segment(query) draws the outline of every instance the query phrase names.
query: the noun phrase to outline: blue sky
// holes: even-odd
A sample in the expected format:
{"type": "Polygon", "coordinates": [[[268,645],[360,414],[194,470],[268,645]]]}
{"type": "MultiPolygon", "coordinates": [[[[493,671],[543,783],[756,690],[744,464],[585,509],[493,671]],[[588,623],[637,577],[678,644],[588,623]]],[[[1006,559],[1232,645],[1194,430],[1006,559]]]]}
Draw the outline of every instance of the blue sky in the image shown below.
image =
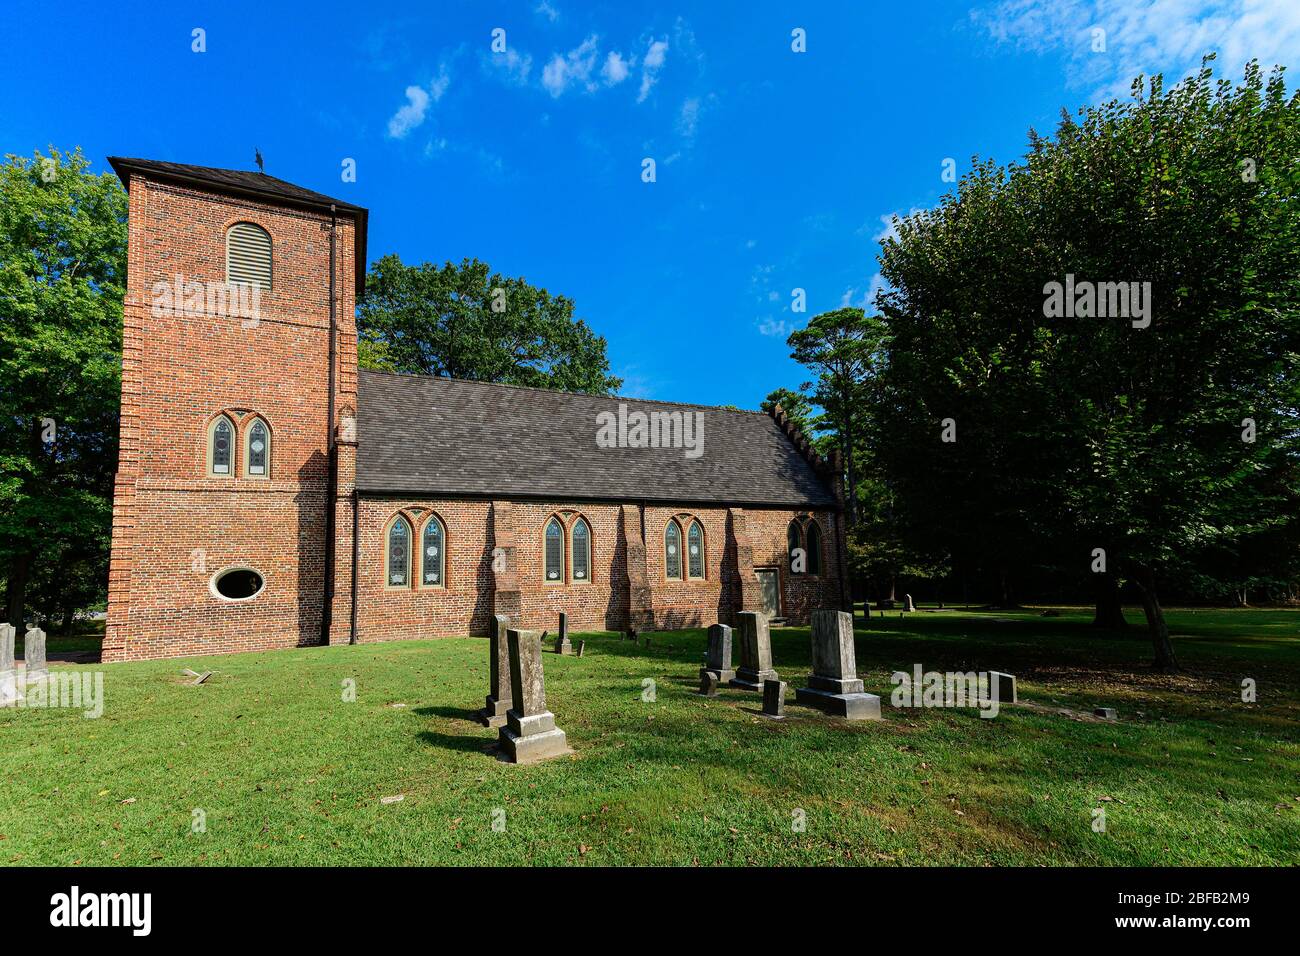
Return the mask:
{"type": "Polygon", "coordinates": [[[973,154],[1011,161],[1022,155],[1028,127],[1051,132],[1060,111],[1124,92],[1136,71],[1189,72],[1207,49],[1221,52],[1221,70],[1235,76],[1250,56],[1294,68],[1300,46],[1300,3],[1295,0],[1074,0],[890,3],[672,2],[544,0],[305,5],[230,2],[9,5],[0,44],[8,80],[0,86],[0,151],[30,155],[34,148],[80,146],[99,170],[113,154],[249,169],[257,146],[271,174],[371,208],[370,254],[397,253],[408,263],[478,256],[500,270],[576,299],[578,314],[608,340],[611,364],[629,396],[755,407],[773,387],[799,385],[802,370],[789,360],[785,336],[814,313],[864,301],[877,281],[876,249],[891,215],[933,205],[949,186],[941,177],[946,158],[964,172],[973,154]],[[795,288],[806,289],[808,313],[790,312],[795,288]],[[644,158],[655,159],[657,182],[641,182],[644,158]],[[341,181],[346,158],[356,159],[357,182],[341,181]],[[791,50],[795,28],[806,32],[806,53],[791,50]],[[505,30],[506,53],[490,49],[495,29],[505,30]],[[203,29],[207,52],[192,52],[194,29],[203,29]],[[1094,52],[1096,29],[1105,30],[1105,51],[1094,52]]]}

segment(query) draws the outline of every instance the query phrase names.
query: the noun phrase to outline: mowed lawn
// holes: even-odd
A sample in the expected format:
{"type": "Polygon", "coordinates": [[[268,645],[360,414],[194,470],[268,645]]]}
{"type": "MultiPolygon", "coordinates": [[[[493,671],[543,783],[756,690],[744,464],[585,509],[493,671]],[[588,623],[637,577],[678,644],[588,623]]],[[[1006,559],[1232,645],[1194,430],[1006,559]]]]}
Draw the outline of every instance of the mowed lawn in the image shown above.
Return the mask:
{"type": "Polygon", "coordinates": [[[587,635],[584,658],[544,655],[549,703],[575,754],[528,768],[499,762],[488,752],[496,734],[470,721],[486,690],[488,645],[482,637],[387,643],[104,666],[105,709],[99,720],[68,710],[0,709],[0,861],[10,865],[367,864],[669,864],[673,865],[1294,864],[1300,861],[1300,615],[1294,611],[1172,611],[1168,616],[1185,673],[1167,678],[1147,669],[1151,651],[1140,626],[1124,637],[1098,635],[1085,625],[1090,615],[1079,608],[1052,618],[1029,612],[911,614],[857,623],[858,666],[869,690],[884,697],[884,721],[847,724],[792,704],[811,659],[806,628],[773,631],[775,665],[791,686],[785,722],[758,717],[759,696],[729,689],[713,701],[693,695],[704,646],[703,631],[652,634],[648,650],[609,634],[587,635]],[[890,673],[918,663],[928,670],[1006,670],[1019,676],[1022,706],[983,720],[975,709],[900,710],[889,705],[890,673]],[[217,672],[204,686],[187,686],[185,666],[217,672]],[[1099,704],[1119,708],[1116,724],[1087,717],[1099,704]],[[1258,682],[1258,702],[1241,702],[1242,678],[1258,682]],[[1092,829],[1096,808],[1105,808],[1105,833],[1092,829]],[[343,700],[346,681],[355,681],[356,702],[343,700]]]}

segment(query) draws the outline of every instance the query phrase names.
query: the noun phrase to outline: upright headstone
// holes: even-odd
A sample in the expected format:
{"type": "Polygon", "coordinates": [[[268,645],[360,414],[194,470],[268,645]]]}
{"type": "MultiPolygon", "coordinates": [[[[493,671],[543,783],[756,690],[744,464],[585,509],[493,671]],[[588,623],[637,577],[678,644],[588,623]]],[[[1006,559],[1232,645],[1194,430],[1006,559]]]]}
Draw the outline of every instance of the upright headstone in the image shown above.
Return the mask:
{"type": "Polygon", "coordinates": [[[718,623],[708,627],[705,666],[699,671],[702,684],[706,676],[712,674],[717,684],[726,683],[735,678],[735,671],[732,667],[732,627],[718,623]]]}
{"type": "Polygon", "coordinates": [[[16,629],[10,624],[0,624],[0,706],[14,705],[23,695],[18,688],[14,666],[16,629]]]}
{"type": "Polygon", "coordinates": [[[559,614],[559,635],[556,642],[555,650],[556,654],[567,655],[571,654],[573,649],[568,634],[567,612],[560,611],[559,614]]]}
{"type": "Polygon", "coordinates": [[[1017,689],[1016,678],[1012,675],[994,671],[990,671],[988,677],[990,685],[989,691],[991,695],[996,694],[999,705],[1017,703],[1017,689]]]}
{"type": "Polygon", "coordinates": [[[626,633],[626,638],[636,644],[638,637],[636,627],[629,627],[626,633]]]}
{"type": "Polygon", "coordinates": [[[44,631],[38,628],[30,628],[24,637],[24,657],[27,683],[44,679],[48,676],[46,648],[46,635],[44,631]]]}
{"type": "Polygon", "coordinates": [[[488,727],[502,727],[506,722],[506,715],[511,705],[511,691],[508,643],[507,639],[508,619],[505,615],[495,615],[493,620],[494,632],[489,639],[490,651],[490,686],[484,709],[479,714],[479,722],[488,727]]]}
{"type": "Polygon", "coordinates": [[[511,629],[507,630],[512,703],[507,715],[506,725],[499,729],[500,746],[513,763],[531,763],[570,752],[564,732],[556,727],[554,716],[546,707],[541,648],[537,631],[511,629]]]}
{"type": "Polygon", "coordinates": [[[585,648],[585,640],[578,641],[576,652],[576,656],[580,658],[584,656],[585,648]]]}
{"type": "Polygon", "coordinates": [[[715,673],[708,670],[702,669],[701,671],[700,688],[697,695],[708,697],[717,697],[719,682],[715,673]]]}
{"type": "Polygon", "coordinates": [[[808,677],[808,686],[796,689],[796,699],[798,703],[817,708],[829,714],[852,720],[881,719],[880,697],[865,693],[863,682],[857,677],[852,619],[850,613],[833,610],[815,610],[812,619],[812,648],[813,674],[808,677]]]}
{"type": "Polygon", "coordinates": [[[729,682],[730,686],[761,692],[764,681],[779,679],[779,675],[772,666],[768,618],[762,612],[740,612],[738,616],[740,636],[740,664],[735,676],[729,682]]]}
{"type": "Polygon", "coordinates": [[[769,679],[763,683],[763,714],[774,719],[783,719],[786,683],[778,680],[769,679]]]}
{"type": "Polygon", "coordinates": [[[910,612],[915,612],[916,610],[911,593],[905,595],[905,611],[910,612]]]}

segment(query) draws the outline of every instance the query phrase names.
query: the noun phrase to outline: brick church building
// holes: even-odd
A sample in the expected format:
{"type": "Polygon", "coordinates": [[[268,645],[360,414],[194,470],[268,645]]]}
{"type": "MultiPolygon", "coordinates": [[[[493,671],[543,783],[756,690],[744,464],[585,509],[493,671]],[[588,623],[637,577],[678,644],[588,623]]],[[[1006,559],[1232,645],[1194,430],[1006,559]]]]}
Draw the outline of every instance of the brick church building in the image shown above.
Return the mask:
{"type": "Polygon", "coordinates": [[[365,284],[367,210],[258,173],[113,157],[109,161],[129,191],[128,289],[125,296],[120,456],[115,484],[108,617],[102,660],[111,661],[382,640],[488,634],[493,614],[505,614],[520,626],[554,629],[557,611],[567,611],[573,630],[671,629],[731,621],[739,610],[762,610],[775,619],[805,624],[816,607],[845,607],[843,500],[837,463],[824,461],[782,415],[559,392],[449,379],[358,371],[355,304],[365,284]],[[601,423],[639,415],[665,423],[698,422],[698,450],[598,440],[601,423]]]}

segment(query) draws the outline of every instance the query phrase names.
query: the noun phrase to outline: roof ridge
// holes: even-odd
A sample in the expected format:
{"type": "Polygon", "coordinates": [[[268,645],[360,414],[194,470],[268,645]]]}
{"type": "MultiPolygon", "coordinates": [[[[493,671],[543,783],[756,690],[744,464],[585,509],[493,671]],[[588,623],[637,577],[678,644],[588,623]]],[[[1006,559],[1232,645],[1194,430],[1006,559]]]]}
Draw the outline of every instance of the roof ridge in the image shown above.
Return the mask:
{"type": "Polygon", "coordinates": [[[566,391],[566,390],[460,378],[451,376],[433,375],[365,369],[358,369],[358,374],[383,375],[414,380],[454,382],[480,386],[565,395],[587,398],[618,399],[622,401],[700,409],[718,412],[768,417],[768,413],[760,410],[740,409],[657,399],[633,398],[628,396],[566,391]]]}

